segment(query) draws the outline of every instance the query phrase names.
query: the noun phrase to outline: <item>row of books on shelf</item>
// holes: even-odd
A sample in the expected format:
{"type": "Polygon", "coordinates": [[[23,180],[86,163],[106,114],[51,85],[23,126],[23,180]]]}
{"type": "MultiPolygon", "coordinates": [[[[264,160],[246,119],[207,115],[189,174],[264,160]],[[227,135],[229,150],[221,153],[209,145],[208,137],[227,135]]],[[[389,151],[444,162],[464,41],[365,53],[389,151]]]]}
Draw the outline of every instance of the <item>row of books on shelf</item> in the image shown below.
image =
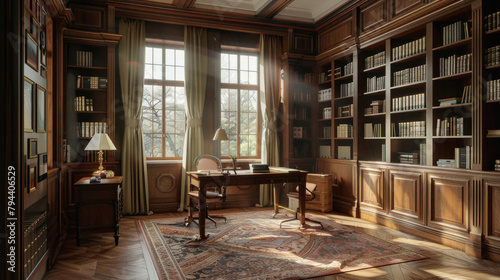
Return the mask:
{"type": "Polygon", "coordinates": [[[337,138],[349,138],[353,137],[354,133],[353,132],[353,125],[349,124],[339,124],[337,127],[337,138]]]}
{"type": "Polygon", "coordinates": [[[391,123],[391,136],[394,137],[425,137],[425,121],[413,121],[409,122],[391,123]]]}
{"type": "Polygon", "coordinates": [[[294,96],[296,102],[311,102],[312,100],[312,94],[308,92],[299,91],[301,92],[296,92],[294,96]]]}
{"type": "Polygon", "coordinates": [[[314,73],[304,73],[303,78],[303,82],[308,84],[312,84],[314,83],[315,75],[314,73]]]}
{"type": "Polygon", "coordinates": [[[294,117],[295,119],[304,120],[309,119],[308,109],[303,107],[294,107],[294,117]]]}
{"type": "Polygon", "coordinates": [[[336,67],[334,70],[334,77],[337,78],[353,74],[353,62],[350,62],[345,65],[341,67],[336,67]]]}
{"type": "Polygon", "coordinates": [[[438,100],[439,104],[439,106],[443,107],[444,106],[448,106],[457,104],[461,103],[461,98],[459,97],[449,97],[451,98],[446,98],[440,99],[438,100]]]}
{"type": "Polygon", "coordinates": [[[472,163],[471,165],[472,154],[471,156],[472,151],[471,146],[467,146],[463,148],[455,148],[455,152],[454,157],[453,159],[438,159],[435,164],[439,167],[454,168],[458,168],[471,169],[472,163]]]}
{"type": "Polygon", "coordinates": [[[486,81],[486,96],[487,100],[491,101],[496,100],[500,100],[500,79],[498,79],[494,80],[486,81]]]}
{"type": "Polygon", "coordinates": [[[451,116],[453,117],[447,117],[443,119],[439,119],[439,117],[436,121],[436,136],[464,136],[465,126],[464,122],[469,121],[471,120],[467,118],[464,119],[463,117],[451,116]]]}
{"type": "Polygon", "coordinates": [[[382,137],[383,133],[382,123],[374,123],[376,124],[370,123],[365,123],[364,126],[364,134],[365,138],[372,137],[382,137]]]}
{"type": "Polygon", "coordinates": [[[425,52],[426,48],[426,42],[425,35],[421,37],[412,41],[396,47],[392,48],[392,61],[397,60],[412,56],[421,53],[425,52]]]}
{"type": "Polygon", "coordinates": [[[496,159],[495,161],[494,170],[496,171],[500,171],[500,159],[496,159]]]}
{"type": "Polygon", "coordinates": [[[374,76],[372,77],[368,77],[367,79],[367,83],[366,88],[367,86],[367,92],[371,92],[385,89],[385,76],[379,76],[381,77],[374,76]]]}
{"type": "Polygon", "coordinates": [[[106,77],[86,76],[78,75],[77,77],[76,88],[97,89],[106,89],[107,87],[107,79],[106,77]]]}
{"type": "Polygon", "coordinates": [[[342,84],[340,86],[340,93],[339,91],[340,97],[346,97],[353,96],[354,94],[354,83],[352,82],[348,83],[342,84]]]}
{"type": "Polygon", "coordinates": [[[500,45],[496,45],[498,46],[489,47],[486,52],[484,57],[486,66],[492,66],[500,64],[500,45]]]}
{"type": "Polygon", "coordinates": [[[454,43],[471,37],[472,35],[472,22],[464,21],[459,21],[448,25],[444,26],[442,31],[443,35],[443,45],[446,45],[454,43]]]}
{"type": "Polygon", "coordinates": [[[293,127],[293,138],[305,138],[307,137],[306,128],[304,127],[293,127]]]}
{"type": "Polygon", "coordinates": [[[74,105],[75,111],[94,111],[93,104],[93,99],[87,98],[84,96],[79,96],[74,98],[74,105]]]}
{"type": "Polygon", "coordinates": [[[418,109],[425,108],[425,93],[417,93],[419,94],[415,94],[398,97],[392,98],[392,111],[395,112],[405,111],[418,109]]]}
{"type": "Polygon", "coordinates": [[[368,69],[383,65],[386,63],[386,58],[385,51],[383,51],[365,58],[365,69],[368,69]]]}
{"type": "Polygon", "coordinates": [[[329,145],[320,145],[319,148],[319,157],[322,158],[331,158],[331,146],[329,145]]]}
{"type": "Polygon", "coordinates": [[[93,65],[93,52],[87,51],[76,51],[76,64],[77,66],[86,67],[92,67],[93,65]]]}
{"type": "Polygon", "coordinates": [[[397,152],[398,159],[399,163],[410,164],[422,164],[420,154],[420,152],[397,152]]]}
{"type": "Polygon", "coordinates": [[[421,65],[404,69],[393,73],[393,86],[399,86],[418,82],[425,81],[426,77],[426,71],[425,64],[421,65]]]}
{"type": "Polygon", "coordinates": [[[27,213],[23,223],[24,228],[23,233],[23,267],[24,275],[30,275],[44,255],[47,250],[47,212],[27,213]]]}
{"type": "Polygon", "coordinates": [[[319,83],[323,83],[331,80],[332,76],[331,69],[328,70],[324,72],[321,72],[318,77],[319,77],[319,83]]]}
{"type": "Polygon", "coordinates": [[[106,122],[78,122],[75,124],[76,128],[76,137],[91,137],[96,133],[107,133],[108,129],[107,124],[106,122]]]}
{"type": "Polygon", "coordinates": [[[328,89],[323,89],[318,92],[318,101],[326,101],[331,100],[332,96],[332,92],[331,88],[326,88],[328,89]]]}
{"type": "Polygon", "coordinates": [[[332,118],[331,107],[327,107],[323,108],[323,119],[330,119],[332,118]]]}
{"type": "Polygon", "coordinates": [[[324,127],[323,128],[323,138],[331,138],[331,126],[326,126],[324,127]]]}
{"type": "Polygon", "coordinates": [[[351,146],[340,146],[340,144],[337,148],[337,159],[343,159],[348,160],[352,159],[351,152],[351,146]]]}
{"type": "Polygon", "coordinates": [[[466,54],[457,57],[454,53],[454,55],[448,57],[444,57],[439,59],[439,75],[440,77],[452,75],[461,73],[471,71],[472,61],[472,54],[466,54]]]}
{"type": "Polygon", "coordinates": [[[373,100],[370,104],[370,106],[366,108],[365,109],[365,115],[375,114],[385,112],[385,100],[373,100]]]}
{"type": "Polygon", "coordinates": [[[465,85],[462,94],[461,103],[471,103],[472,101],[472,85],[465,85]]]}
{"type": "Polygon", "coordinates": [[[486,32],[495,30],[500,28],[500,11],[498,12],[490,13],[484,17],[484,28],[486,32]]]}
{"type": "MultiPolygon", "coordinates": [[[[72,148],[70,144],[69,145],[66,139],[63,139],[63,154],[64,162],[70,163],[70,162],[74,161],[95,162],[98,160],[98,151],[86,151],[82,150],[78,151],[73,149],[72,148]]],[[[103,151],[103,159],[104,161],[108,161],[108,151],[103,151]]]]}
{"type": "Polygon", "coordinates": [[[346,105],[337,107],[337,116],[340,117],[349,117],[353,116],[353,112],[354,108],[353,104],[349,104],[351,105],[346,105]]]}

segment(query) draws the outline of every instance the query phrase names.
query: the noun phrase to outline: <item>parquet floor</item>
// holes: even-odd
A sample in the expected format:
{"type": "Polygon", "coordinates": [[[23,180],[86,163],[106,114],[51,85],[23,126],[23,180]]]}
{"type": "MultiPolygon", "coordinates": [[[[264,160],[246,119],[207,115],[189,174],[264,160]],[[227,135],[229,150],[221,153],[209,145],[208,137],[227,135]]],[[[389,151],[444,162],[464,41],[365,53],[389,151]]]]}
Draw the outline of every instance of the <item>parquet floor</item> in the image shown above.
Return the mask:
{"type": "MultiPolygon", "coordinates": [[[[44,279],[56,280],[79,279],[132,279],[136,280],[157,279],[153,265],[143,239],[136,225],[138,219],[153,219],[185,216],[185,213],[163,213],[145,217],[124,217],[120,223],[120,238],[118,246],[114,246],[113,233],[88,233],[83,235],[81,245],[77,248],[74,233],[69,233],[52,269],[47,272],[44,279]]],[[[472,258],[462,252],[418,237],[381,226],[367,221],[339,215],[325,214],[328,218],[340,223],[357,227],[369,234],[430,257],[429,259],[397,264],[322,277],[315,278],[315,280],[356,279],[451,279],[469,279],[473,280],[486,279],[500,279],[500,264],[489,261],[472,258]]],[[[253,207],[243,210],[253,211],[253,207]]]]}

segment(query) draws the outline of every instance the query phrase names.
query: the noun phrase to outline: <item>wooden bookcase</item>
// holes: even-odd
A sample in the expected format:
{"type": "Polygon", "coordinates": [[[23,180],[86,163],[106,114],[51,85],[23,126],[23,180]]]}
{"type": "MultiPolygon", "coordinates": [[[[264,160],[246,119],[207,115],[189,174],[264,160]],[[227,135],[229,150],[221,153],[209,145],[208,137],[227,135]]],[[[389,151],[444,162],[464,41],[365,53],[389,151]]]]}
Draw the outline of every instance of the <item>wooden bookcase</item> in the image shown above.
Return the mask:
{"type": "MultiPolygon", "coordinates": [[[[72,170],[72,177],[71,184],[83,176],[90,176],[90,171],[97,167],[97,152],[84,150],[93,135],[98,132],[106,132],[110,137],[115,142],[115,131],[114,127],[115,115],[115,59],[116,47],[120,39],[121,35],[66,29],[64,34],[65,86],[66,90],[64,98],[64,113],[66,117],[64,121],[65,130],[63,136],[67,144],[66,151],[70,153],[64,155],[64,161],[72,170]]],[[[108,169],[115,169],[115,151],[104,151],[104,160],[108,169]]]]}
{"type": "Polygon", "coordinates": [[[333,116],[333,109],[332,104],[334,96],[334,91],[332,85],[333,70],[331,61],[327,61],[318,67],[318,91],[317,95],[318,105],[318,109],[316,112],[316,117],[318,121],[318,133],[317,137],[318,141],[318,156],[321,158],[332,158],[333,156],[332,151],[333,143],[332,139],[334,135],[333,116]]]}

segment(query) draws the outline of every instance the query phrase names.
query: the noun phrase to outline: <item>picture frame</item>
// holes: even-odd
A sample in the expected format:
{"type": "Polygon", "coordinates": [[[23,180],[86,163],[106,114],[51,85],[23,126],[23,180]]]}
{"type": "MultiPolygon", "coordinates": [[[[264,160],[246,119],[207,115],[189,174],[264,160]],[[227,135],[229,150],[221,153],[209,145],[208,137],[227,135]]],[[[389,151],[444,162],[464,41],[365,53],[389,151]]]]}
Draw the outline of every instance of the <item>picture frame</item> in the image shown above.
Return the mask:
{"type": "Polygon", "coordinates": [[[46,6],[42,4],[40,10],[40,22],[39,20],[42,30],[45,30],[46,24],[46,19],[47,13],[45,7],[46,6]]]}
{"type": "Polygon", "coordinates": [[[40,74],[42,78],[46,79],[47,77],[47,70],[46,66],[42,65],[40,67],[40,74]]]}
{"type": "Polygon", "coordinates": [[[34,113],[33,115],[34,109],[34,82],[28,78],[24,76],[24,89],[23,100],[24,106],[23,110],[24,122],[24,132],[34,132],[34,113]]]}
{"type": "Polygon", "coordinates": [[[30,17],[30,33],[35,40],[38,41],[38,37],[39,31],[38,23],[36,21],[33,17],[30,17]]]}
{"type": "Polygon", "coordinates": [[[45,133],[46,131],[46,110],[47,106],[46,101],[46,91],[42,86],[38,85],[37,86],[36,113],[36,131],[39,133],[45,133]]]}
{"type": "Polygon", "coordinates": [[[29,159],[33,158],[37,158],[38,150],[38,139],[36,138],[29,138],[28,141],[28,157],[29,159]]]}
{"type": "Polygon", "coordinates": [[[38,180],[37,166],[37,162],[35,161],[27,161],[27,187],[28,193],[30,193],[36,190],[38,180]]]}
{"type": "Polygon", "coordinates": [[[25,47],[26,51],[25,57],[26,64],[27,64],[36,71],[38,71],[38,44],[36,41],[29,32],[26,32],[26,45],[25,47]]]}
{"type": "Polygon", "coordinates": [[[38,176],[38,182],[42,181],[47,178],[47,170],[48,172],[47,163],[47,153],[43,153],[38,155],[38,171],[39,169],[38,176]]]}

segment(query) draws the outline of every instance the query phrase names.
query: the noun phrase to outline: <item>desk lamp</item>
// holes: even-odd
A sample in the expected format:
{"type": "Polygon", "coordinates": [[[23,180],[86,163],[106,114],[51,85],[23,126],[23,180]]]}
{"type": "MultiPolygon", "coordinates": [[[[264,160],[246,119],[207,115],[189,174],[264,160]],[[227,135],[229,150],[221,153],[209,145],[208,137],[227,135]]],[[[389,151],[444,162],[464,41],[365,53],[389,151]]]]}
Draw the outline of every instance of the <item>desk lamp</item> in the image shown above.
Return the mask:
{"type": "Polygon", "coordinates": [[[109,137],[106,133],[96,133],[92,138],[84,150],[89,151],[99,151],[98,153],[99,169],[93,172],[92,176],[95,176],[103,178],[110,178],[114,177],[114,172],[111,170],[103,170],[102,161],[103,163],[103,150],[117,150],[113,143],[109,137]]]}

